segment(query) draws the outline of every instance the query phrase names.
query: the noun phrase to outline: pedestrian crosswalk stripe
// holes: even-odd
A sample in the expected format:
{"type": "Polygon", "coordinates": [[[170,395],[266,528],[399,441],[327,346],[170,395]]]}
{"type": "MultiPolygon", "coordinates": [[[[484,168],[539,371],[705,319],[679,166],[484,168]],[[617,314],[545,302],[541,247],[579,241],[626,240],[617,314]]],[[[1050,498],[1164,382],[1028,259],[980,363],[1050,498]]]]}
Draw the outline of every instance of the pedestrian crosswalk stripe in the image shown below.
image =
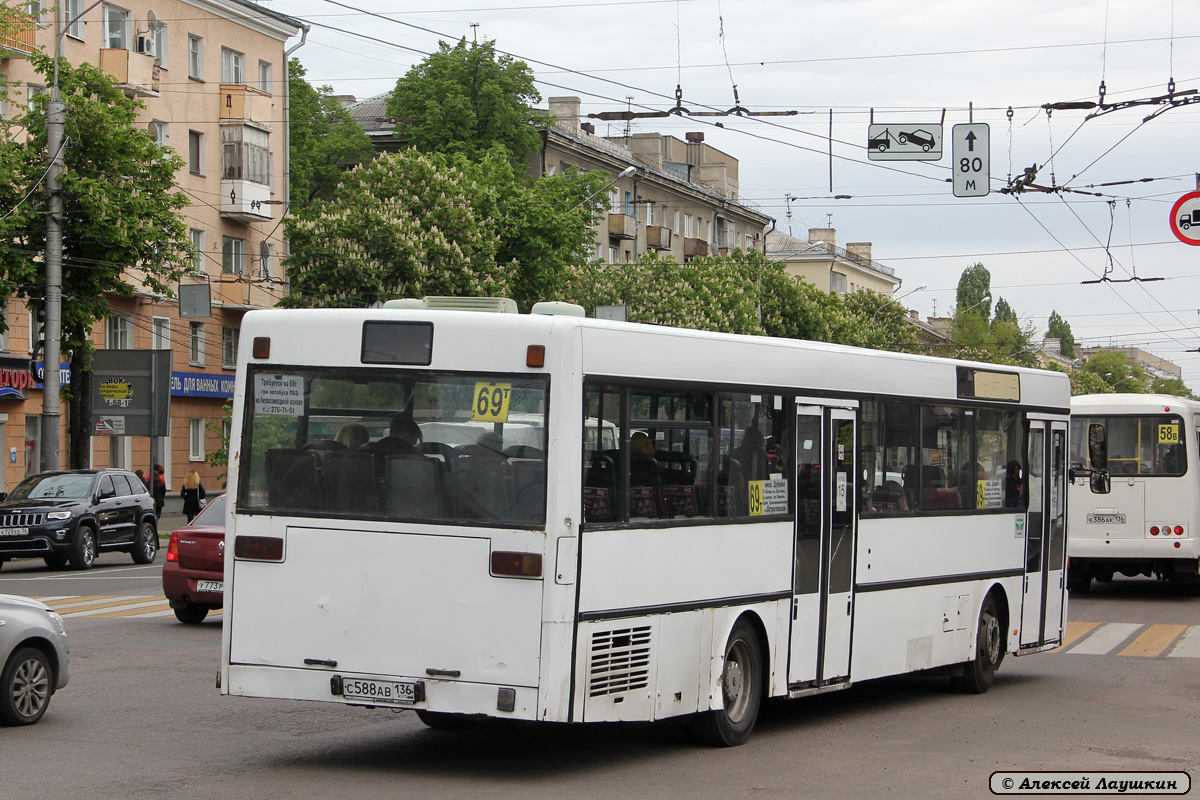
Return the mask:
{"type": "Polygon", "coordinates": [[[1067,651],[1076,654],[1085,654],[1102,655],[1108,653],[1123,642],[1143,625],[1137,623],[1108,623],[1100,626],[1088,636],[1067,651]]]}
{"type": "Polygon", "coordinates": [[[1078,655],[1115,655],[1129,657],[1181,657],[1200,658],[1200,626],[1190,626],[1178,624],[1102,623],[1077,621],[1068,623],[1067,643],[1057,651],[1078,655]]]}
{"type": "Polygon", "coordinates": [[[1073,621],[1067,623],[1067,629],[1061,646],[1054,651],[1057,651],[1065,649],[1100,625],[1100,622],[1087,622],[1073,621]]]}
{"type": "Polygon", "coordinates": [[[1188,631],[1168,654],[1168,656],[1175,657],[1185,657],[1200,658],[1200,626],[1193,626],[1188,631]]]}
{"type": "Polygon", "coordinates": [[[1188,628],[1184,625],[1153,624],[1118,655],[1133,656],[1154,657],[1159,655],[1188,628]]]}
{"type": "MultiPolygon", "coordinates": [[[[56,596],[34,597],[48,605],[63,617],[99,619],[134,618],[174,618],[174,613],[165,597],[161,596],[56,596]]],[[[221,610],[209,611],[209,618],[220,616],[221,610]]]]}

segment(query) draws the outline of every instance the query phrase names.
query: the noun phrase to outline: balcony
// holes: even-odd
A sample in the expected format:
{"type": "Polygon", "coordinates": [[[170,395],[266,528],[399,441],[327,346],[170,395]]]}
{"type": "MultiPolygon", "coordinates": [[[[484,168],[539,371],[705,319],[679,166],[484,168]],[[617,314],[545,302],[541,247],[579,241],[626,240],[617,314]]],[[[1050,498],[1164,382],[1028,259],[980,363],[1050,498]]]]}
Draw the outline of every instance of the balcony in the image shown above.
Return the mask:
{"type": "Polygon", "coordinates": [[[636,239],[637,233],[637,220],[634,216],[622,214],[616,214],[610,213],[608,216],[608,233],[610,238],[618,239],[631,240],[636,239]]]}
{"type": "Polygon", "coordinates": [[[0,57],[7,58],[14,55],[23,56],[32,53],[36,48],[36,23],[32,17],[27,17],[18,22],[14,20],[12,27],[5,35],[0,35],[0,57]]]}
{"type": "Polygon", "coordinates": [[[699,238],[685,238],[683,239],[684,253],[684,257],[689,258],[699,256],[707,256],[709,250],[707,241],[699,238]]]}
{"type": "Polygon", "coordinates": [[[269,221],[272,219],[272,205],[269,201],[271,192],[268,185],[249,180],[223,179],[221,183],[221,198],[220,213],[224,217],[245,223],[269,221]]]}
{"type": "Polygon", "coordinates": [[[258,89],[244,84],[221,84],[219,88],[220,92],[220,120],[243,120],[257,123],[269,130],[269,124],[272,120],[272,96],[258,89]]]}
{"type": "Polygon", "coordinates": [[[106,48],[100,50],[100,69],[112,76],[118,88],[129,97],[159,97],[160,69],[157,58],[150,54],[133,52],[125,49],[106,48]]]}
{"type": "Polygon", "coordinates": [[[659,250],[669,250],[671,247],[671,229],[661,226],[647,226],[646,230],[647,234],[647,247],[659,250]]]}

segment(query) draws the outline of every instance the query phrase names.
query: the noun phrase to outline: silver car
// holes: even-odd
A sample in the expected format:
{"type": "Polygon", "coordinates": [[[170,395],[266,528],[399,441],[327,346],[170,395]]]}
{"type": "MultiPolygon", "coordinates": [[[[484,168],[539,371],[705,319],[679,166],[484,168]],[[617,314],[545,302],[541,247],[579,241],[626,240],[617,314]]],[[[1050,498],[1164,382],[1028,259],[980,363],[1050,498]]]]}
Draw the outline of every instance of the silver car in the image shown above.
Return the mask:
{"type": "Polygon", "coordinates": [[[0,725],[26,725],[36,723],[46,712],[52,694],[67,685],[69,677],[68,642],[62,618],[45,604],[25,597],[0,594],[0,662],[3,666],[0,676],[0,725]]]}

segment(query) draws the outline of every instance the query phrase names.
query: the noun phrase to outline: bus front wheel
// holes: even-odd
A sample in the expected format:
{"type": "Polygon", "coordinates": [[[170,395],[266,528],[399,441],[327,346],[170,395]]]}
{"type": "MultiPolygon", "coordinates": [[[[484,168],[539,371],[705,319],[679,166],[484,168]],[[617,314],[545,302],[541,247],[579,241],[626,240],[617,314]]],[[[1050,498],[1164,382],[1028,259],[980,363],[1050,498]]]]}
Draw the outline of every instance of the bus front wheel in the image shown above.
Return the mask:
{"type": "Polygon", "coordinates": [[[688,728],[689,735],[697,742],[714,746],[737,746],[747,741],[756,723],[763,692],[763,662],[761,645],[754,627],[742,618],[734,626],[725,649],[724,666],[719,680],[723,703],[722,708],[700,713],[693,718],[688,728]]]}
{"type": "Polygon", "coordinates": [[[974,658],[964,664],[960,685],[967,693],[978,694],[986,692],[991,685],[994,675],[1004,658],[1004,635],[1001,625],[996,603],[993,595],[989,594],[985,599],[981,608],[976,635],[974,658]]]}

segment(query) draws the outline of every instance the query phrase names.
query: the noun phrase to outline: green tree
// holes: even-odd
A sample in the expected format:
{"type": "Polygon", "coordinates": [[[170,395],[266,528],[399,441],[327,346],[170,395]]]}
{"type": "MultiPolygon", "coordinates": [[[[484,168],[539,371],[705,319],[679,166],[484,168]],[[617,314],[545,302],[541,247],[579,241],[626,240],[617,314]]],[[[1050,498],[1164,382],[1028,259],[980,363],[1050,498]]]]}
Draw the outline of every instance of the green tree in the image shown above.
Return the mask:
{"type": "Polygon", "coordinates": [[[1048,322],[1047,337],[1060,339],[1061,345],[1061,354],[1068,358],[1074,358],[1075,341],[1070,324],[1053,309],[1048,322]]]}
{"type": "Polygon", "coordinates": [[[982,263],[977,263],[964,270],[958,283],[956,295],[956,313],[973,313],[985,320],[989,319],[992,296],[990,284],[990,273],[982,263]]]}
{"type": "Polygon", "coordinates": [[[283,304],[291,306],[363,306],[392,298],[431,295],[507,295],[510,279],[495,263],[499,240],[494,220],[480,217],[474,205],[477,188],[464,169],[449,163],[444,156],[423,154],[411,149],[382,156],[347,173],[330,203],[317,203],[293,216],[287,224],[292,249],[287,264],[292,287],[283,304]]]}
{"type": "Polygon", "coordinates": [[[471,202],[479,219],[490,220],[497,237],[495,261],[509,271],[509,295],[526,311],[537,301],[559,298],[566,285],[569,265],[586,263],[591,257],[596,237],[592,224],[596,214],[608,204],[602,191],[612,180],[604,171],[583,172],[571,170],[565,174],[540,177],[531,181],[515,168],[502,148],[492,148],[474,163],[461,156],[453,162],[469,178],[472,189],[471,202]]]}
{"type": "Polygon", "coordinates": [[[1019,318],[1016,312],[1004,298],[1000,298],[996,303],[992,322],[993,326],[998,324],[1007,322],[1019,326],[1019,318]]]}
{"type": "Polygon", "coordinates": [[[421,151],[464,155],[476,161],[495,146],[503,146],[516,168],[523,171],[529,157],[541,144],[534,121],[544,122],[544,116],[534,114],[533,105],[542,99],[534,86],[533,72],[524,62],[496,53],[494,42],[468,43],[463,39],[453,46],[439,41],[438,51],[410,69],[397,83],[387,107],[389,116],[397,119],[396,134],[401,140],[421,151]]]}
{"type": "Polygon", "coordinates": [[[1148,382],[1144,370],[1136,364],[1130,364],[1124,352],[1117,350],[1104,350],[1093,353],[1080,370],[1095,376],[1104,382],[1113,392],[1128,393],[1146,393],[1148,382]]]}
{"type": "MultiPolygon", "coordinates": [[[[88,373],[91,325],[110,314],[109,296],[133,297],[138,290],[172,296],[174,283],[191,267],[191,247],[186,223],[179,211],[190,203],[175,187],[175,175],[184,162],[169,148],[159,146],[137,118],[141,103],[124,95],[101,69],[86,63],[76,67],[60,59],[59,83],[67,111],[66,131],[70,141],[64,152],[63,190],[66,200],[63,245],[62,351],[70,354],[73,379],[70,394],[70,465],[84,466],[90,441],[88,373]]],[[[0,234],[10,245],[0,252],[0,285],[16,296],[31,299],[40,296],[44,279],[39,255],[45,248],[45,194],[36,192],[0,223],[0,234]]],[[[41,181],[46,165],[46,94],[38,94],[18,123],[27,129],[25,141],[0,143],[0,165],[15,165],[14,184],[23,194],[41,181]]],[[[29,58],[48,84],[53,70],[53,59],[39,52],[29,58]]]]}
{"type": "Polygon", "coordinates": [[[1156,377],[1151,380],[1149,391],[1155,393],[1173,395],[1181,397],[1194,399],[1196,397],[1181,379],[1171,378],[1160,378],[1156,377]]]}
{"type": "Polygon", "coordinates": [[[289,132],[290,136],[290,195],[293,203],[300,204],[319,198],[328,200],[332,198],[336,187],[350,168],[371,158],[373,150],[369,137],[335,98],[331,86],[315,88],[304,79],[306,72],[298,59],[292,58],[288,65],[290,100],[289,132]]]}

